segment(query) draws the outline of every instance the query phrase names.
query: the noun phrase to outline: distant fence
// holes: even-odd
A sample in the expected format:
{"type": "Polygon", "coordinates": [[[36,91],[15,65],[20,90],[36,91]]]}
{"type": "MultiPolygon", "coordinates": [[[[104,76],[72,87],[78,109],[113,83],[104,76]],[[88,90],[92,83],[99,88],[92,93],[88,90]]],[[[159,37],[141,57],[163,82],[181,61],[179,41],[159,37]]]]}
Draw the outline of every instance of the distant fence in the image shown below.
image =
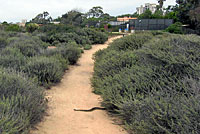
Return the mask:
{"type": "Polygon", "coordinates": [[[163,30],[165,29],[172,24],[173,24],[173,19],[139,19],[135,20],[130,20],[129,23],[130,28],[136,30],[163,30]]]}

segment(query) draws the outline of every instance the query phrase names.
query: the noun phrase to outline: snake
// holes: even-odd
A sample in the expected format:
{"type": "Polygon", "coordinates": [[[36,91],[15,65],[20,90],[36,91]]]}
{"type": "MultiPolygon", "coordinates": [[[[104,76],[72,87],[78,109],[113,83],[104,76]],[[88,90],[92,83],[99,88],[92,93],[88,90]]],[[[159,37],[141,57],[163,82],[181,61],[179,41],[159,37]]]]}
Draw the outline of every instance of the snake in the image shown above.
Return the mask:
{"type": "Polygon", "coordinates": [[[91,112],[97,110],[106,110],[106,108],[100,107],[94,107],[90,109],[74,109],[74,111],[88,112],[91,112]]]}

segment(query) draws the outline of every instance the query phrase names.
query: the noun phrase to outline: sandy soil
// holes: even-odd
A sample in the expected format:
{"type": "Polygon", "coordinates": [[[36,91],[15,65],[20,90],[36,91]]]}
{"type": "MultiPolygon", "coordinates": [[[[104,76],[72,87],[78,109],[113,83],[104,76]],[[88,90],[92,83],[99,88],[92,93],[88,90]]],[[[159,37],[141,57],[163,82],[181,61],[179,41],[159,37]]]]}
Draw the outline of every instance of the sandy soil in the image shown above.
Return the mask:
{"type": "Polygon", "coordinates": [[[79,60],[77,66],[71,66],[64,76],[60,84],[57,85],[47,92],[48,97],[49,101],[49,108],[47,112],[48,114],[42,122],[37,126],[37,130],[32,131],[31,134],[127,134],[120,126],[116,125],[111,117],[107,115],[106,111],[98,110],[91,112],[79,112],[72,110],[76,108],[85,109],[91,109],[89,108],[100,106],[101,99],[100,96],[93,94],[91,86],[90,79],[92,77],[94,62],[92,59],[93,54],[100,49],[106,48],[110,42],[117,38],[122,37],[120,36],[111,38],[108,42],[103,45],[94,45],[92,49],[86,51],[79,60]]]}

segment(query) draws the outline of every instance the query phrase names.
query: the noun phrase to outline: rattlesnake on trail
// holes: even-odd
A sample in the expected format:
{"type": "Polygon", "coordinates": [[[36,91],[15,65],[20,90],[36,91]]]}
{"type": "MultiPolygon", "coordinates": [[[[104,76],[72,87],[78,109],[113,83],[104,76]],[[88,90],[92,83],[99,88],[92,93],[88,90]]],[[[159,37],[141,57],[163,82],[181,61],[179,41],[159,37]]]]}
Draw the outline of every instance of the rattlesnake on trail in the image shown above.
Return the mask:
{"type": "Polygon", "coordinates": [[[94,107],[92,108],[87,110],[83,109],[74,109],[74,111],[78,111],[87,112],[91,112],[97,110],[106,110],[106,108],[98,107],[94,107]]]}
{"type": "Polygon", "coordinates": [[[111,37],[104,45],[93,45],[92,49],[85,51],[77,62],[78,66],[70,66],[69,70],[64,74],[63,78],[59,84],[54,86],[49,90],[46,91],[46,97],[48,100],[48,107],[46,115],[43,120],[39,124],[35,126],[36,129],[31,130],[30,134],[127,134],[123,127],[114,122],[118,119],[109,115],[104,107],[105,106],[101,106],[102,100],[99,95],[93,94],[93,89],[91,85],[91,80],[94,70],[94,61],[92,58],[94,53],[95,53],[99,50],[107,48],[112,41],[118,38],[123,37],[121,36],[111,37]]]}

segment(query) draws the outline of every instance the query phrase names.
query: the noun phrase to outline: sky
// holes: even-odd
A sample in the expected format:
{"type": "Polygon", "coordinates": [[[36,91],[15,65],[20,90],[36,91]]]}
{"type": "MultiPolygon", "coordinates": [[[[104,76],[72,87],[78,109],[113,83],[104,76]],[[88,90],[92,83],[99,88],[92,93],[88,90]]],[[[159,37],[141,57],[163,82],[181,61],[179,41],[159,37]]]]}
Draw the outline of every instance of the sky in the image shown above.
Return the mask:
{"type": "MultiPolygon", "coordinates": [[[[90,9],[95,6],[99,6],[103,7],[103,11],[110,14],[111,15],[115,16],[128,13],[132,14],[136,11],[136,7],[139,7],[140,5],[144,5],[144,3],[157,3],[157,0],[0,0],[0,22],[6,21],[9,22],[21,22],[22,19],[26,19],[29,20],[35,17],[36,15],[45,11],[49,12],[51,17],[56,18],[64,14],[73,9],[77,9],[82,12],[86,12],[90,9]]],[[[166,0],[165,4],[163,5],[166,7],[169,5],[175,5],[175,0],[166,0]]]]}

